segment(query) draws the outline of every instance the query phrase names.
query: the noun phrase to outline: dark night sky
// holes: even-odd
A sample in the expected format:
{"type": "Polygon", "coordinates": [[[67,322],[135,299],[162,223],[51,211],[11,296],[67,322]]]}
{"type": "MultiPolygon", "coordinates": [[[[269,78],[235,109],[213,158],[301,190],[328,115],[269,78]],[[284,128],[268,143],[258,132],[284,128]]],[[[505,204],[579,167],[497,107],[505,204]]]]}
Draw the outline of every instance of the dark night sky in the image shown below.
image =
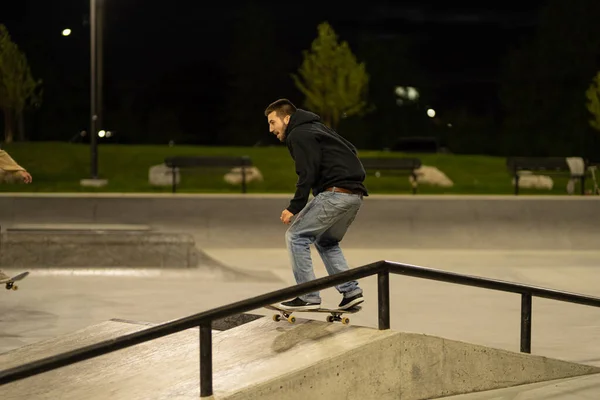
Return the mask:
{"type": "MultiPolygon", "coordinates": [[[[264,1],[265,13],[275,13],[278,22],[276,28],[282,32],[291,47],[308,48],[315,35],[316,23],[328,19],[343,39],[352,41],[351,35],[362,29],[389,33],[419,30],[428,34],[444,49],[447,40],[454,40],[454,50],[471,49],[478,35],[495,36],[500,44],[511,39],[507,35],[532,26],[534,13],[541,1],[516,2],[486,2],[474,9],[473,2],[455,1],[451,4],[432,1],[369,1],[366,8],[362,2],[351,7],[348,2],[303,1],[286,6],[264,1]]],[[[194,59],[220,56],[226,49],[232,26],[240,12],[236,6],[243,3],[184,1],[104,0],[106,4],[106,62],[136,74],[143,72],[152,74],[155,69],[194,59]]],[[[2,7],[2,20],[18,43],[27,38],[39,44],[35,51],[51,53],[53,59],[76,62],[83,55],[73,52],[72,42],[77,42],[83,52],[88,44],[88,27],[82,23],[87,20],[89,0],[62,0],[58,2],[43,0],[21,0],[2,7]],[[59,35],[64,27],[73,28],[73,36],[65,39],[59,35]]]]}
{"type": "MultiPolygon", "coordinates": [[[[316,35],[316,25],[325,20],[331,23],[339,36],[353,46],[359,34],[388,35],[411,33],[425,38],[425,45],[419,51],[419,66],[444,85],[457,85],[478,98],[496,78],[500,58],[519,36],[534,29],[536,9],[545,1],[509,2],[489,1],[474,7],[472,1],[454,1],[450,4],[433,1],[373,1],[353,3],[338,1],[311,1],[289,3],[260,1],[251,4],[262,4],[265,16],[270,17],[276,33],[277,48],[262,53],[277,59],[282,53],[292,54],[298,62],[290,67],[295,72],[301,61],[301,51],[309,48],[316,35]]],[[[188,73],[190,81],[198,80],[195,75],[218,74],[228,55],[236,26],[240,20],[243,2],[205,2],[186,0],[158,1],[136,0],[98,0],[106,2],[105,61],[106,102],[110,103],[127,90],[142,91],[169,72],[171,77],[188,73]]],[[[2,7],[0,22],[6,24],[14,40],[27,53],[34,75],[46,78],[53,74],[62,78],[56,79],[54,93],[72,84],[86,90],[89,83],[89,0],[18,0],[2,7]],[[68,38],[61,37],[61,31],[68,26],[74,33],[68,38]]],[[[207,93],[219,93],[222,83],[208,79],[198,82],[207,93]]],[[[184,85],[186,80],[181,79],[177,84],[184,85]]]]}

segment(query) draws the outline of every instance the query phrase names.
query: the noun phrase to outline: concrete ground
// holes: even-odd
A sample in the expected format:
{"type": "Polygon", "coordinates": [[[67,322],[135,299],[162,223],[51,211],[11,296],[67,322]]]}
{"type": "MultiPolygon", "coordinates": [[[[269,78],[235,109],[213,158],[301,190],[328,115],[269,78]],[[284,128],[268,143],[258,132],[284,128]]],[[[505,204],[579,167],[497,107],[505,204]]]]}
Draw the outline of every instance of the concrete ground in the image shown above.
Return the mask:
{"type": "MultiPolygon", "coordinates": [[[[192,233],[198,247],[210,256],[231,268],[219,268],[218,263],[193,269],[96,268],[52,269],[34,269],[18,291],[0,290],[0,353],[116,318],[159,323],[186,316],[295,284],[282,240],[286,228],[279,223],[279,216],[290,196],[238,196],[70,195],[0,194],[0,218],[2,229],[23,223],[152,224],[151,229],[192,233]]],[[[599,205],[597,196],[544,197],[518,196],[483,197],[479,196],[370,196],[344,243],[345,253],[352,268],[382,259],[563,290],[600,297],[600,251],[597,225],[599,205]]],[[[519,351],[520,299],[518,295],[400,276],[391,276],[391,328],[398,331],[422,333],[513,351],[519,351]]],[[[584,306],[533,298],[532,354],[600,366],[600,309],[584,306]]],[[[464,399],[577,399],[598,398],[600,379],[596,376],[581,378],[485,393],[465,395],[464,399]]],[[[351,324],[377,327],[377,289],[375,276],[360,280],[366,299],[362,312],[351,315],[351,324]]],[[[334,288],[322,292],[324,305],[335,305],[341,300],[334,288]]],[[[317,277],[326,275],[323,265],[315,251],[314,255],[317,277]]],[[[259,308],[253,313],[271,315],[271,311],[259,308]]],[[[307,314],[307,318],[324,319],[323,314],[307,314]]],[[[6,268],[8,274],[22,271],[6,268]]]]}
{"type": "Polygon", "coordinates": [[[455,396],[449,396],[442,398],[445,400],[544,400],[548,399],[557,400],[594,400],[599,397],[600,389],[600,374],[595,374],[586,376],[549,381],[503,389],[494,390],[455,396]]]}

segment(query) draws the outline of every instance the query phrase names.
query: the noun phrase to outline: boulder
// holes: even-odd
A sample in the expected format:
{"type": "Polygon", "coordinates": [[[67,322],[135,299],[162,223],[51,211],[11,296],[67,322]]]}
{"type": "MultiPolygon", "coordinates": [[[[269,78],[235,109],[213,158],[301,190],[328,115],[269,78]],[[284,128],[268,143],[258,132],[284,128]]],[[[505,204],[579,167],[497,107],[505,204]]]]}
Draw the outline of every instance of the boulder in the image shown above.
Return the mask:
{"type": "MultiPolygon", "coordinates": [[[[164,163],[162,164],[156,165],[149,168],[149,184],[157,186],[171,186],[173,179],[172,173],[172,169],[168,167],[164,163]]],[[[180,184],[180,173],[179,168],[175,168],[175,176],[176,184],[180,184]]]]}
{"type": "MultiPolygon", "coordinates": [[[[224,179],[226,182],[232,185],[241,185],[242,181],[242,171],[241,167],[234,167],[229,173],[225,174],[224,179]]],[[[260,171],[255,167],[245,167],[246,183],[249,183],[255,181],[263,181],[263,177],[260,171]]]]}
{"type": "MultiPolygon", "coordinates": [[[[551,190],[553,187],[553,181],[551,177],[543,175],[536,175],[529,171],[519,171],[519,188],[523,188],[544,189],[551,190]]],[[[515,186],[515,177],[512,180],[512,185],[515,186]]]]}
{"type": "MultiPolygon", "coordinates": [[[[436,186],[447,187],[453,187],[453,182],[441,171],[438,168],[430,166],[421,166],[419,169],[415,170],[417,176],[417,180],[418,184],[427,184],[436,186]]],[[[414,178],[411,176],[409,176],[409,181],[414,185],[414,178]]]]}

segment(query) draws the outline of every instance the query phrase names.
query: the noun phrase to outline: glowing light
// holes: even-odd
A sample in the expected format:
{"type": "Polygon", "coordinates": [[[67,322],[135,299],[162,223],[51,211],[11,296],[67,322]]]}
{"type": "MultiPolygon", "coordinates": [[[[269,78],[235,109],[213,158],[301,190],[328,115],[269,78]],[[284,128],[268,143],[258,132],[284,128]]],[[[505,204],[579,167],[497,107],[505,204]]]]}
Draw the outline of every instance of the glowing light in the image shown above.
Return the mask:
{"type": "Polygon", "coordinates": [[[413,87],[407,87],[397,86],[394,91],[397,96],[401,98],[407,99],[411,101],[416,101],[419,97],[419,93],[417,89],[413,87]]]}

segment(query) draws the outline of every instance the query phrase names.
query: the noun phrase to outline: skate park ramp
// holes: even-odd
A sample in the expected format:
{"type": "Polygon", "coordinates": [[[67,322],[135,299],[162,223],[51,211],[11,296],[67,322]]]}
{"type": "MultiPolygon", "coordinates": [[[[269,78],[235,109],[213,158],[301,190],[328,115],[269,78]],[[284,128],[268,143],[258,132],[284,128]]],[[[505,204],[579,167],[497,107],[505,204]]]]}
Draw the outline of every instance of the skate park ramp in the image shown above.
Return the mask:
{"type": "Polygon", "coordinates": [[[186,268],[201,269],[207,277],[230,281],[280,281],[275,275],[268,271],[253,270],[249,271],[225,264],[215,259],[196,246],[193,235],[188,233],[154,231],[148,225],[80,223],[74,224],[48,223],[44,224],[12,224],[6,227],[0,237],[0,266],[5,268],[26,269],[46,268],[44,269],[71,268],[81,270],[88,268],[162,268],[171,269],[186,268]]]}
{"type": "MultiPolygon", "coordinates": [[[[279,322],[264,317],[248,319],[241,324],[222,331],[213,330],[213,375],[214,399],[404,399],[428,399],[600,373],[600,368],[469,344],[426,335],[328,323],[298,318],[296,323],[279,322]]],[[[57,399],[199,399],[199,329],[190,329],[2,386],[2,399],[57,399]]],[[[147,325],[111,320],[66,335],[30,345],[0,355],[0,366],[7,368],[144,329],[147,325]]]]}

